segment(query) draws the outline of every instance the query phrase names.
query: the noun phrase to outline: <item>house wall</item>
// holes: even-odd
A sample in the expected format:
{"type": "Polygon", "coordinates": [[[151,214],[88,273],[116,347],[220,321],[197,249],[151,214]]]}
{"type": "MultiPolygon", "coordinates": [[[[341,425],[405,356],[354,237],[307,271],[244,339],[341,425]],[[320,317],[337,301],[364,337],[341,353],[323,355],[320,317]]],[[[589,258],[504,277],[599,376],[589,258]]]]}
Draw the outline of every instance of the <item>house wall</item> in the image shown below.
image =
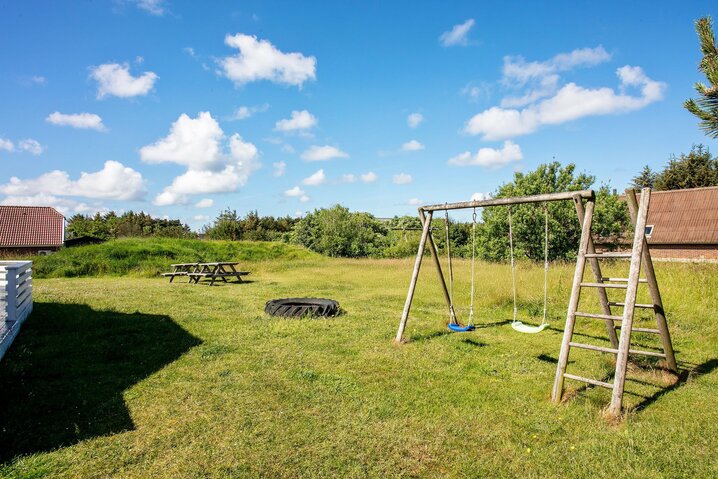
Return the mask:
{"type": "Polygon", "coordinates": [[[653,259],[660,260],[662,259],[667,260],[692,261],[699,262],[703,261],[710,262],[718,262],[718,244],[706,245],[693,245],[687,244],[673,245],[665,244],[655,245],[649,245],[650,252],[653,259]]]}
{"type": "Polygon", "coordinates": [[[60,248],[60,246],[49,246],[27,247],[0,247],[0,258],[27,257],[27,256],[36,255],[41,251],[58,251],[60,248]]]}

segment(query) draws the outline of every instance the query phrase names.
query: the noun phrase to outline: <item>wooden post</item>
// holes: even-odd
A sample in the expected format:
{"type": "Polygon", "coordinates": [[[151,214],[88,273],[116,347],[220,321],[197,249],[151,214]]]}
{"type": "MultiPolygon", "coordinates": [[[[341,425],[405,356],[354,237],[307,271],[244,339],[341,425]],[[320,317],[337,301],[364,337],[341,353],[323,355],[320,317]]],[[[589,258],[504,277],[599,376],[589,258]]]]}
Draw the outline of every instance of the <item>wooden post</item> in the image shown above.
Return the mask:
{"type": "MultiPolygon", "coordinates": [[[[605,288],[596,288],[599,299],[604,315],[612,316],[612,314],[605,288]]],[[[616,333],[614,320],[609,319],[605,319],[605,323],[610,341],[613,348],[618,348],[618,338],[616,333]]],[[[598,260],[592,257],[587,259],[591,267],[596,282],[603,283],[603,278],[598,260]]],[[[580,198],[574,198],[574,202],[580,225],[583,226],[583,219],[585,212],[582,202],[580,198]]],[[[591,254],[595,253],[595,247],[589,233],[589,239],[587,245],[587,253],[591,254]]]]}
{"type": "Polygon", "coordinates": [[[418,277],[422,261],[427,239],[429,236],[432,216],[432,212],[428,212],[428,217],[424,218],[423,211],[420,209],[420,214],[423,224],[422,234],[415,263],[403,312],[395,340],[397,342],[401,342],[403,339],[404,332],[408,318],[418,277]]]}
{"type": "MultiPolygon", "coordinates": [[[[668,369],[674,372],[678,371],[676,360],[662,302],[662,298],[660,292],[648,244],[644,235],[644,249],[642,257],[643,263],[643,267],[652,301],[654,307],[655,319],[660,335],[668,369]]],[[[638,207],[634,189],[626,189],[626,196],[632,223],[636,222],[638,207]]]]}
{"type": "Polygon", "coordinates": [[[619,416],[621,412],[630,344],[632,325],[635,307],[645,239],[645,227],[650,196],[650,188],[643,188],[640,203],[636,216],[635,229],[630,267],[628,278],[624,310],[618,352],[616,359],[616,366],[611,403],[609,409],[609,413],[614,416],[619,416]]]}
{"type": "MultiPolygon", "coordinates": [[[[587,202],[581,230],[581,236],[577,258],[576,268],[573,281],[572,290],[567,313],[567,317],[558,361],[554,385],[552,393],[552,400],[556,403],[560,402],[563,394],[564,376],[568,361],[570,347],[574,326],[576,316],[575,315],[580,299],[581,284],[584,272],[586,257],[585,257],[591,232],[591,227],[595,201],[592,197],[587,202]]],[[[576,196],[574,201],[581,201],[580,196],[576,196]]]]}
{"type": "MultiPolygon", "coordinates": [[[[434,241],[430,228],[429,227],[428,239],[432,256],[439,278],[447,306],[449,311],[450,321],[451,324],[457,324],[458,322],[453,308],[453,304],[449,293],[443,273],[440,261],[438,249],[434,241]]],[[[426,219],[424,210],[420,207],[419,212],[420,219],[425,228],[426,221],[431,222],[432,211],[427,212],[430,216],[426,219]]]]}

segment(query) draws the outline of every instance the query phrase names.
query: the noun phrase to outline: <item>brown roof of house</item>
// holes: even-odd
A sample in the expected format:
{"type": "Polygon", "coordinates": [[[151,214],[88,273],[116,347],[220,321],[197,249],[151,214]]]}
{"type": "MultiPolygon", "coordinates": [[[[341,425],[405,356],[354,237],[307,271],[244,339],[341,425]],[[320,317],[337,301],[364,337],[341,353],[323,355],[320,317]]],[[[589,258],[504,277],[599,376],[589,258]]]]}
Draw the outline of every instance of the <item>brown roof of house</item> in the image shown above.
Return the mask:
{"type": "Polygon", "coordinates": [[[648,240],[650,244],[718,244],[718,187],[701,188],[652,192],[647,221],[647,225],[653,225],[653,229],[648,240]]]}
{"type": "Polygon", "coordinates": [[[63,245],[64,217],[57,211],[51,207],[25,206],[0,206],[0,247],[50,246],[59,246],[63,245]]]}

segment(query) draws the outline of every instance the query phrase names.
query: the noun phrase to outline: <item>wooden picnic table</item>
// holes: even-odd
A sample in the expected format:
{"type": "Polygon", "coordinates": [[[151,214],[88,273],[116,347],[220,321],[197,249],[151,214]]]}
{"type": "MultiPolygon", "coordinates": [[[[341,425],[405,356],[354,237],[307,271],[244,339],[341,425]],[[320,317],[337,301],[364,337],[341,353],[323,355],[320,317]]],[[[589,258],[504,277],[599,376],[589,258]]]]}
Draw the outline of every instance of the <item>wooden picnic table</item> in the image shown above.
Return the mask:
{"type": "Polygon", "coordinates": [[[161,274],[170,278],[171,283],[176,276],[184,276],[188,277],[188,282],[198,284],[201,279],[210,279],[210,286],[214,284],[217,279],[221,279],[224,283],[228,283],[227,278],[235,278],[237,282],[243,282],[242,277],[250,273],[246,271],[237,271],[236,266],[240,263],[236,262],[212,262],[204,263],[197,262],[193,263],[184,263],[172,264],[173,271],[161,274]]]}

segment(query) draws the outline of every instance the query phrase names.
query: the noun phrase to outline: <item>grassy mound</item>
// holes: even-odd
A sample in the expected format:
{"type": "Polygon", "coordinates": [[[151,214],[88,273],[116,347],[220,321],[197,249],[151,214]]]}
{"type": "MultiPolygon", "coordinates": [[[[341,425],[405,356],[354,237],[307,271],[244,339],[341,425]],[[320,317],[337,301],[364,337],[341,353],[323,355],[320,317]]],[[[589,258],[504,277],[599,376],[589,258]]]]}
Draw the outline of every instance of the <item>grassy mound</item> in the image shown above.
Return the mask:
{"type": "Polygon", "coordinates": [[[95,276],[105,275],[114,276],[127,275],[151,277],[168,270],[170,263],[195,262],[232,261],[294,260],[319,258],[320,256],[302,247],[275,242],[225,241],[214,241],[164,238],[126,238],[99,244],[64,249],[52,255],[33,257],[34,276],[41,278],[95,276]]]}

